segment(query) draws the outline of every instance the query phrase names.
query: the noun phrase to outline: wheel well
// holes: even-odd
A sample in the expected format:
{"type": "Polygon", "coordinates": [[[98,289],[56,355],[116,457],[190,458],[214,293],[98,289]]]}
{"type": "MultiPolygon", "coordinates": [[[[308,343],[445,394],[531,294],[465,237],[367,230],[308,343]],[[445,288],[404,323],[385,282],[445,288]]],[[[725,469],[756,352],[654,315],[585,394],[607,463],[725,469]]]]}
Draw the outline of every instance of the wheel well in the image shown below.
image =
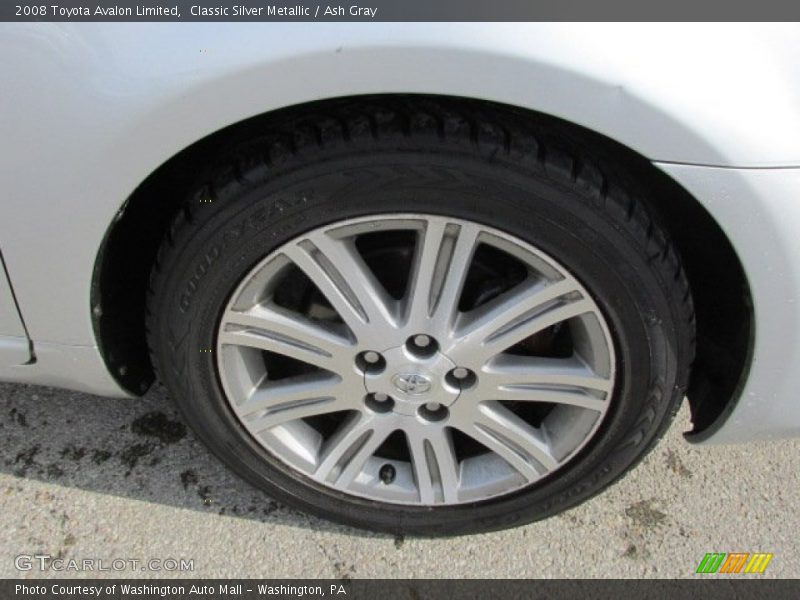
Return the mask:
{"type": "MultiPolygon", "coordinates": [[[[602,135],[554,117],[509,106],[493,104],[493,110],[510,110],[530,121],[544,136],[555,136],[593,156],[649,204],[654,216],[664,224],[680,253],[692,289],[697,323],[697,353],[688,393],[695,433],[705,431],[734,403],[747,372],[754,328],[749,286],[739,260],[729,240],[705,208],[681,186],[636,152],[602,135]]],[[[276,133],[289,115],[324,112],[328,102],[348,102],[346,97],[277,110],[243,121],[212,134],[179,152],[153,172],[129,197],[108,230],[96,262],[92,292],[95,333],[106,364],[122,386],[135,393],[144,393],[155,379],[145,336],[145,298],[151,269],[159,247],[188,190],[195,188],[205,173],[231,161],[222,159],[244,146],[252,148],[276,133]]],[[[400,96],[372,97],[390,107],[400,96]]],[[[480,100],[452,99],[457,102],[489,104],[480,100]]],[[[420,96],[402,96],[405,104],[420,96]]]]}

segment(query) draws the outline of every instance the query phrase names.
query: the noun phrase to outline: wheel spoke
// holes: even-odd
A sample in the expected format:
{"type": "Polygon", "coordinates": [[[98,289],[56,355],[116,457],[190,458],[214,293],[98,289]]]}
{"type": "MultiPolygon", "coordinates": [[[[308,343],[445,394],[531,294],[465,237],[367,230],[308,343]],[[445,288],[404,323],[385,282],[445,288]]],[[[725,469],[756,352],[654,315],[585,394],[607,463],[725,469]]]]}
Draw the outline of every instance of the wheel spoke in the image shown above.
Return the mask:
{"type": "Polygon", "coordinates": [[[252,347],[277,353],[329,370],[334,370],[351,356],[353,344],[344,336],[324,327],[322,324],[273,306],[258,305],[248,310],[238,311],[230,309],[224,315],[225,328],[220,333],[220,343],[252,347]]]}
{"type": "Polygon", "coordinates": [[[482,384],[481,392],[484,396],[495,400],[544,402],[571,405],[598,411],[604,411],[608,404],[606,399],[613,388],[612,380],[595,374],[586,364],[576,357],[560,359],[551,358],[510,356],[503,355],[491,362],[482,374],[482,384]]]}
{"type": "Polygon", "coordinates": [[[393,430],[387,419],[377,419],[364,413],[360,413],[340,427],[327,443],[319,464],[314,474],[317,479],[331,484],[338,488],[347,489],[360,473],[368,460],[393,430]]]}
{"type": "Polygon", "coordinates": [[[458,501],[459,473],[457,460],[451,434],[447,428],[442,427],[429,431],[425,431],[415,428],[406,431],[416,483],[418,488],[420,503],[427,505],[438,503],[453,503],[458,501]]]}
{"type": "Polygon", "coordinates": [[[593,310],[593,303],[582,295],[573,281],[565,279],[555,283],[546,284],[534,281],[523,282],[508,292],[468,313],[459,324],[455,337],[458,342],[453,359],[459,361],[462,354],[474,364],[482,363],[511,346],[547,328],[593,310]]]}
{"type": "Polygon", "coordinates": [[[455,319],[462,290],[480,234],[480,227],[470,224],[449,224],[443,219],[432,219],[426,223],[425,229],[420,232],[411,273],[411,284],[406,310],[408,328],[415,331],[427,331],[441,336],[455,319]]]}
{"type": "Polygon", "coordinates": [[[339,384],[330,385],[321,380],[316,382],[280,383],[256,388],[248,399],[240,409],[242,417],[247,427],[256,434],[287,422],[318,415],[354,409],[353,400],[343,393],[343,386],[339,384]],[[263,413],[249,420],[247,415],[254,415],[263,413]]]}
{"type": "Polygon", "coordinates": [[[282,252],[311,279],[355,335],[362,346],[370,346],[373,339],[377,340],[395,325],[394,302],[363,260],[351,241],[334,239],[324,232],[318,232],[305,240],[288,246],[282,252]]]}
{"type": "Polygon", "coordinates": [[[440,287],[445,275],[442,271],[444,266],[446,271],[447,261],[442,252],[442,244],[445,234],[446,224],[442,221],[429,221],[418,235],[413,264],[410,273],[410,288],[406,311],[406,319],[416,321],[411,327],[419,331],[425,330],[423,325],[430,317],[435,300],[435,290],[440,287]]]}
{"type": "Polygon", "coordinates": [[[529,481],[534,481],[557,467],[558,463],[542,433],[496,401],[482,402],[474,417],[474,422],[461,428],[463,432],[479,441],[490,450],[497,454],[529,481]]]}

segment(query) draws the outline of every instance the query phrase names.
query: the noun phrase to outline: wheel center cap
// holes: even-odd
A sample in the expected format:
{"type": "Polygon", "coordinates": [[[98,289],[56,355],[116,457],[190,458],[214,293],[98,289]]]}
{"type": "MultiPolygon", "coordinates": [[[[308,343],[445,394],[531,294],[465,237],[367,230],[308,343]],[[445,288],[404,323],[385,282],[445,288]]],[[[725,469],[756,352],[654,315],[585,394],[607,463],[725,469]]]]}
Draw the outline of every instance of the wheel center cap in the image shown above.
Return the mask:
{"type": "Polygon", "coordinates": [[[391,380],[393,385],[400,391],[412,396],[422,395],[427,393],[431,390],[432,382],[430,378],[418,373],[396,373],[391,380]]]}
{"type": "Polygon", "coordinates": [[[449,408],[460,395],[460,388],[447,383],[446,374],[456,366],[444,354],[437,352],[429,356],[419,356],[409,351],[405,345],[380,351],[385,361],[385,367],[378,371],[368,371],[364,373],[364,384],[367,394],[380,394],[393,398],[393,412],[415,417],[420,406],[435,403],[449,408]]]}

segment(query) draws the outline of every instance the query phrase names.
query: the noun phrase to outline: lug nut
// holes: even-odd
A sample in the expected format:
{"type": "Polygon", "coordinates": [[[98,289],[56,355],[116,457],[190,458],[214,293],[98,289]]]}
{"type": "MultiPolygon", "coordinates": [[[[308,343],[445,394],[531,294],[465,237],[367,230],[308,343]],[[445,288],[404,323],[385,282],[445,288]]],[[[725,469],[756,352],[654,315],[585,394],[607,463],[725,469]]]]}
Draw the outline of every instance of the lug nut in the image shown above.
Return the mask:
{"type": "Polygon", "coordinates": [[[377,351],[368,350],[358,354],[356,357],[356,365],[362,372],[374,374],[383,370],[386,366],[386,362],[383,356],[377,351]]]}
{"type": "Polygon", "coordinates": [[[469,374],[468,369],[461,367],[456,367],[452,372],[453,377],[457,379],[462,379],[466,378],[469,374]]]}
{"type": "Polygon", "coordinates": [[[434,338],[426,334],[414,334],[406,340],[406,347],[414,356],[421,358],[428,358],[436,354],[438,350],[438,344],[434,338]]]}
{"type": "Polygon", "coordinates": [[[369,409],[378,414],[387,414],[393,411],[394,405],[394,400],[388,395],[382,392],[368,393],[364,398],[364,403],[369,409]]]}
{"type": "Polygon", "coordinates": [[[447,373],[445,379],[448,384],[459,389],[464,390],[472,387],[476,384],[477,380],[476,374],[467,368],[461,367],[456,367],[447,373]]]}
{"type": "Polygon", "coordinates": [[[449,417],[449,410],[444,406],[435,402],[429,402],[419,407],[418,412],[419,416],[429,422],[439,422],[449,417]]]}
{"type": "Polygon", "coordinates": [[[414,344],[418,347],[423,348],[428,346],[432,342],[429,336],[422,334],[419,335],[416,335],[413,339],[414,344]]]}

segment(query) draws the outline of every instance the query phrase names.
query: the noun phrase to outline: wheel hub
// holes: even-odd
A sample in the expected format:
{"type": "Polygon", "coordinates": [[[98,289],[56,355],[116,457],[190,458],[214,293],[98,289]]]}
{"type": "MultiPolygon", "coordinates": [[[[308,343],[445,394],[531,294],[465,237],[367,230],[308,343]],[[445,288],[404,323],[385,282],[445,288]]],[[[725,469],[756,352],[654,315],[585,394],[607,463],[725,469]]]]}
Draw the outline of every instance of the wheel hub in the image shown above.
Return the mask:
{"type": "Polygon", "coordinates": [[[447,407],[451,407],[460,395],[460,387],[449,382],[447,376],[456,366],[452,361],[438,350],[427,356],[421,356],[412,351],[404,344],[380,353],[385,361],[385,368],[374,370],[367,369],[364,373],[364,386],[367,393],[374,396],[382,394],[394,401],[393,412],[403,415],[416,416],[421,405],[434,403],[447,407]]]}

